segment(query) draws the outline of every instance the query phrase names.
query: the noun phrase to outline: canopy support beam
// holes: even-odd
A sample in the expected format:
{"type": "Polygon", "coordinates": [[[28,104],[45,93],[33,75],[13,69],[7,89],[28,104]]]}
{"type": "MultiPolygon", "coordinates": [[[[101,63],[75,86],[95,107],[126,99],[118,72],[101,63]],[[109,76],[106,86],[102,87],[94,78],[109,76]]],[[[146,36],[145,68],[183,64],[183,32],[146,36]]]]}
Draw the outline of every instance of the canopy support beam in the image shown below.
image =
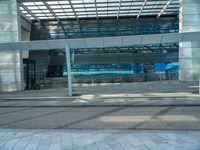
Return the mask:
{"type": "Polygon", "coordinates": [[[71,66],[70,53],[70,49],[68,45],[66,44],[68,43],[65,43],[66,57],[67,70],[68,84],[68,95],[70,96],[74,95],[72,93],[72,81],[71,70],[71,66]]]}

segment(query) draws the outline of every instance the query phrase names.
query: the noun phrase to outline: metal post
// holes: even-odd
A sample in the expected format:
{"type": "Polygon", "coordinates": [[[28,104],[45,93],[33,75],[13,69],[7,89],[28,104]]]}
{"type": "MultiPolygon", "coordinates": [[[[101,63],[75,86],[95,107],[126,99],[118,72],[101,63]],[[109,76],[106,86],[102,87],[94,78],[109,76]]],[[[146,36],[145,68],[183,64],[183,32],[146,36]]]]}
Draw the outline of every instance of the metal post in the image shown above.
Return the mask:
{"type": "Polygon", "coordinates": [[[200,72],[199,74],[199,95],[200,93],[200,72]]]}
{"type": "Polygon", "coordinates": [[[70,49],[68,45],[66,44],[68,43],[65,43],[66,57],[67,70],[68,82],[68,95],[71,96],[72,96],[72,83],[71,70],[71,66],[70,53],[70,49]]]}

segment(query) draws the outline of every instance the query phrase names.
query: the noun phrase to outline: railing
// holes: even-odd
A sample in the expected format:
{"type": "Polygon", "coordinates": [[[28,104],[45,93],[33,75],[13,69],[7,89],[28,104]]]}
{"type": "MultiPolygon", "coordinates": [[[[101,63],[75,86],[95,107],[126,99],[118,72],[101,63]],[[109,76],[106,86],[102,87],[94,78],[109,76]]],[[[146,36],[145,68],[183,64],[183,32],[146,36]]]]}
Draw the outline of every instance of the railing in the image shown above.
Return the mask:
{"type": "MultiPolygon", "coordinates": [[[[179,79],[178,78],[178,73],[176,72],[169,72],[171,73],[155,74],[147,74],[129,75],[113,75],[89,76],[73,76],[73,87],[83,86],[85,85],[92,86],[100,84],[105,84],[124,83],[143,82],[154,81],[173,80],[179,79]]],[[[66,88],[67,86],[67,77],[58,77],[56,78],[46,78],[42,81],[37,82],[34,87],[33,89],[43,89],[62,88],[66,88]]]]}
{"type": "Polygon", "coordinates": [[[172,72],[174,73],[152,74],[147,74],[129,75],[109,75],[93,76],[75,77],[73,79],[73,84],[81,85],[82,84],[92,84],[109,83],[124,83],[141,82],[156,81],[169,80],[173,80],[178,79],[178,73],[176,72],[172,72]]]}

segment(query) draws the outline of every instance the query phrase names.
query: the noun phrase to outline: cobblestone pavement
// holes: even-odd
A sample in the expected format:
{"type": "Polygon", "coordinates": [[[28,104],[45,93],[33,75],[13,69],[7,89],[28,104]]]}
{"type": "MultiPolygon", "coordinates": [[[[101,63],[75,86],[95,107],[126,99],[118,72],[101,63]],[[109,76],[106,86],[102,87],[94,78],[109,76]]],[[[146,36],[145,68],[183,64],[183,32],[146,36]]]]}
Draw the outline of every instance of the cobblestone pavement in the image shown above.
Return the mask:
{"type": "Polygon", "coordinates": [[[200,131],[143,131],[145,130],[137,131],[115,130],[52,130],[41,130],[33,129],[35,130],[17,129],[0,129],[0,150],[200,150],[200,131]]]}

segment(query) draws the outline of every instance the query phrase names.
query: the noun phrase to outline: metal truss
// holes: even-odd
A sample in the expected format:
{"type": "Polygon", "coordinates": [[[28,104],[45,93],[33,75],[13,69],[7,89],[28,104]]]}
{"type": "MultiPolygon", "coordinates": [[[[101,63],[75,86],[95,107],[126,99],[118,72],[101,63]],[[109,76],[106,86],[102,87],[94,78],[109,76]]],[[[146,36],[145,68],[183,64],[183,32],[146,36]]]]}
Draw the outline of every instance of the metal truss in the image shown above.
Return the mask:
{"type": "Polygon", "coordinates": [[[98,20],[101,18],[117,18],[117,21],[121,17],[134,17],[138,19],[142,16],[142,17],[147,16],[154,16],[158,18],[162,15],[178,15],[179,7],[179,0],[108,0],[52,0],[18,0],[21,6],[21,13],[25,16],[32,20],[61,20],[75,20],[79,21],[81,19],[86,19],[95,18],[98,20]]]}
{"type": "Polygon", "coordinates": [[[161,16],[170,4],[172,1],[173,0],[169,0],[163,8],[159,13],[157,17],[158,18],[161,16]]]}

